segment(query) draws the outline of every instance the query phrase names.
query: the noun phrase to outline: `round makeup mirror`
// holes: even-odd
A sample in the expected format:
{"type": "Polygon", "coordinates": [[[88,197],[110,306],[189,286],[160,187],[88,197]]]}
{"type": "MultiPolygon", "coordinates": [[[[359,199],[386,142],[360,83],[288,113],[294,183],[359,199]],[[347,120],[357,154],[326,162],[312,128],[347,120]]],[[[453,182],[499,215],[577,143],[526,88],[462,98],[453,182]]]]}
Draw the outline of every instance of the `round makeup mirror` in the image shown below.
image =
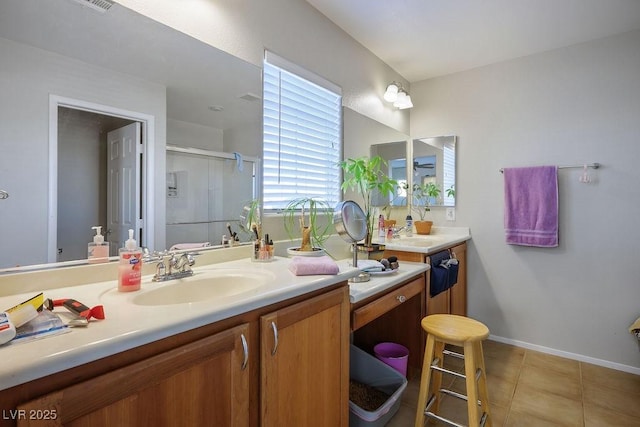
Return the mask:
{"type": "MultiPolygon", "coordinates": [[[[333,223],[339,235],[347,242],[352,244],[353,260],[353,266],[357,268],[357,249],[356,245],[358,241],[363,240],[366,236],[367,232],[366,215],[357,203],[349,200],[341,202],[335,207],[333,218],[333,223]]],[[[352,282],[361,282],[369,280],[369,273],[363,272],[361,274],[348,280],[352,282]]]]}

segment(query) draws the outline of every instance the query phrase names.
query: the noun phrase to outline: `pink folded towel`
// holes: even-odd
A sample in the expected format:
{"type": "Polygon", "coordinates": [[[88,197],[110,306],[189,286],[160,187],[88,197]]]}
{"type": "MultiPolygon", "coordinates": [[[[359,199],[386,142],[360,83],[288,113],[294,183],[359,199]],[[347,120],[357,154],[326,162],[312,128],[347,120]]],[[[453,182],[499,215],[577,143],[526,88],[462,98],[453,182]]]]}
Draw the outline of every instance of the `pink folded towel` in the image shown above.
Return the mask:
{"type": "Polygon", "coordinates": [[[322,255],[324,256],[316,257],[294,256],[289,265],[289,269],[295,276],[312,275],[335,275],[339,273],[339,268],[336,262],[332,258],[327,255],[322,255]]]}
{"type": "Polygon", "coordinates": [[[504,168],[504,198],[505,202],[504,217],[506,240],[507,244],[543,247],[558,247],[558,193],[557,166],[540,166],[538,167],[512,168],[504,168]]]}

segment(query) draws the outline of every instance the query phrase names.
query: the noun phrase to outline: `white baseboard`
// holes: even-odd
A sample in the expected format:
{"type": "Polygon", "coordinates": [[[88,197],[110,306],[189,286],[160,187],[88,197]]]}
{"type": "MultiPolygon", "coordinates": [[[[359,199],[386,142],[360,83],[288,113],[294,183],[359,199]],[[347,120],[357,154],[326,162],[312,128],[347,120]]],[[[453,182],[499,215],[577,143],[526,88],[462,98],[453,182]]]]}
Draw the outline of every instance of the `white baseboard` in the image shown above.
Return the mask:
{"type": "Polygon", "coordinates": [[[640,368],[617,363],[568,352],[520,341],[493,335],[490,335],[489,339],[499,342],[536,351],[583,362],[630,373],[637,375],[640,375],[640,368]]]}

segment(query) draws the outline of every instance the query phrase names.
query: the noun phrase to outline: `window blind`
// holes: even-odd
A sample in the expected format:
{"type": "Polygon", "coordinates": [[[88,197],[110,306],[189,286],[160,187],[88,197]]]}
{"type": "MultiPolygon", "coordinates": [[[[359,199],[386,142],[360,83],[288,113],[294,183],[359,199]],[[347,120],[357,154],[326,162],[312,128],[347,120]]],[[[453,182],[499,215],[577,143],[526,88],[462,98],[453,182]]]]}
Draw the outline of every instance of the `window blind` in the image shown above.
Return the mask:
{"type": "Polygon", "coordinates": [[[447,195],[447,190],[454,186],[455,180],[455,150],[454,143],[450,142],[446,142],[443,146],[443,168],[444,172],[443,177],[443,201],[445,206],[455,206],[455,198],[447,195]]]}
{"type": "Polygon", "coordinates": [[[271,63],[266,58],[263,70],[263,209],[268,210],[276,210],[284,208],[291,200],[302,197],[311,197],[326,201],[332,205],[340,201],[340,170],[338,164],[341,158],[341,94],[317,84],[319,77],[315,76],[312,81],[271,63]]]}

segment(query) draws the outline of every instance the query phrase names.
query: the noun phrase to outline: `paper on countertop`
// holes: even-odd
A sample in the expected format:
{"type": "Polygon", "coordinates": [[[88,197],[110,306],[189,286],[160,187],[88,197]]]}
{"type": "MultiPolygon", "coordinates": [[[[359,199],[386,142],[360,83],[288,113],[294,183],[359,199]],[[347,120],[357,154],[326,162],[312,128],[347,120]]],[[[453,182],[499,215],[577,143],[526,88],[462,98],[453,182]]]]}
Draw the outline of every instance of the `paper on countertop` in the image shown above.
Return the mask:
{"type": "Polygon", "coordinates": [[[37,317],[16,329],[16,337],[8,344],[13,344],[22,342],[26,342],[54,335],[66,333],[70,331],[66,324],[62,321],[58,315],[48,310],[42,310],[37,317]]]}

